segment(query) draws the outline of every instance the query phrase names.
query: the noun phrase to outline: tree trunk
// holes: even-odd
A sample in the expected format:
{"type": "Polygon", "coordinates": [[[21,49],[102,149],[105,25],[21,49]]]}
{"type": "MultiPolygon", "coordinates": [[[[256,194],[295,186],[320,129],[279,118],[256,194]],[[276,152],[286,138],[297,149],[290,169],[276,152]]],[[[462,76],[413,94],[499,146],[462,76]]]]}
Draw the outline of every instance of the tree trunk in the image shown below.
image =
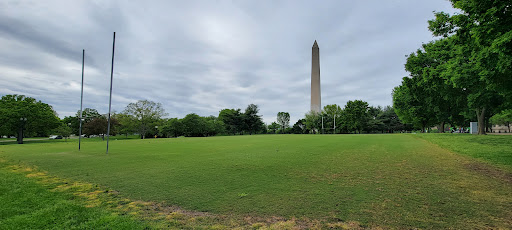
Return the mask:
{"type": "Polygon", "coordinates": [[[476,109],[478,124],[478,135],[484,135],[486,134],[485,129],[485,108],[481,108],[483,109],[476,109]]]}
{"type": "Polygon", "coordinates": [[[23,144],[23,129],[21,126],[18,131],[17,142],[19,144],[23,144]]]}
{"type": "Polygon", "coordinates": [[[445,128],[445,123],[444,120],[441,124],[441,129],[440,133],[444,133],[445,131],[444,132],[445,128]]]}

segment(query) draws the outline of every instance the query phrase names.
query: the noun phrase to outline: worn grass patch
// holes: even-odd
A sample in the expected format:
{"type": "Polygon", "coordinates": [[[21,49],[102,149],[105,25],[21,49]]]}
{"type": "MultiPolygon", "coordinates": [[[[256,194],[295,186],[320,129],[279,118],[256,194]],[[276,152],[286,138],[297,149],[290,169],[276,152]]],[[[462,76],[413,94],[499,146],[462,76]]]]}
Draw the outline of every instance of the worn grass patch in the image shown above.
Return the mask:
{"type": "Polygon", "coordinates": [[[52,176],[33,167],[18,164],[12,165],[6,164],[6,160],[0,159],[0,174],[4,179],[0,189],[5,190],[14,187],[20,188],[10,192],[21,192],[21,197],[12,198],[10,193],[0,194],[0,201],[9,199],[10,202],[3,203],[0,221],[1,229],[27,229],[48,228],[61,229],[65,228],[92,229],[320,229],[333,226],[341,226],[345,229],[361,229],[360,225],[356,222],[344,223],[329,223],[306,219],[287,219],[280,217],[266,218],[249,216],[242,218],[238,216],[218,215],[208,213],[185,210],[175,206],[169,206],[162,203],[133,200],[122,197],[119,192],[88,183],[72,181],[52,176]],[[19,206],[13,207],[12,203],[23,202],[23,206],[42,206],[28,211],[22,215],[19,206]],[[27,198],[35,196],[42,197],[36,202],[27,202],[27,198]],[[15,208],[19,212],[9,212],[15,208]],[[12,183],[11,178],[15,179],[16,184],[12,183]],[[52,206],[48,211],[45,206],[52,206]],[[75,221],[68,221],[69,217],[75,221]],[[58,211],[66,213],[54,213],[58,211]],[[63,214],[66,220],[62,219],[63,214]]]}
{"type": "Polygon", "coordinates": [[[447,149],[454,152],[472,157],[490,163],[508,171],[512,172],[512,135],[486,135],[456,134],[447,133],[445,134],[418,134],[414,136],[423,139],[447,149]]]}
{"type": "Polygon", "coordinates": [[[127,216],[123,216],[98,208],[88,208],[84,206],[83,202],[74,199],[70,194],[50,191],[50,189],[59,181],[52,178],[46,177],[44,173],[34,172],[30,167],[6,167],[6,163],[3,160],[0,164],[0,229],[145,229],[149,226],[141,222],[127,216]],[[45,180],[45,184],[36,183],[41,180],[45,180]]]}
{"type": "MultiPolygon", "coordinates": [[[[195,213],[207,213],[216,217],[227,216],[230,221],[248,223],[257,227],[269,227],[274,225],[285,228],[293,221],[295,227],[306,226],[351,226],[383,228],[461,228],[470,229],[493,228],[512,228],[512,185],[502,177],[490,175],[467,166],[479,161],[443,149],[438,146],[409,135],[265,135],[261,136],[250,136],[112,141],[109,155],[105,155],[105,143],[96,141],[83,142],[81,152],[75,151],[77,142],[66,142],[0,146],[0,155],[12,162],[21,162],[37,166],[55,176],[76,181],[83,181],[115,190],[117,194],[132,201],[140,201],[144,208],[158,203],[163,207],[175,207],[195,213]],[[307,225],[317,222],[321,225],[307,225]]],[[[224,223],[222,219],[217,222],[208,222],[208,226],[238,226],[224,223]]],[[[138,211],[126,211],[135,215],[138,211]]]]}

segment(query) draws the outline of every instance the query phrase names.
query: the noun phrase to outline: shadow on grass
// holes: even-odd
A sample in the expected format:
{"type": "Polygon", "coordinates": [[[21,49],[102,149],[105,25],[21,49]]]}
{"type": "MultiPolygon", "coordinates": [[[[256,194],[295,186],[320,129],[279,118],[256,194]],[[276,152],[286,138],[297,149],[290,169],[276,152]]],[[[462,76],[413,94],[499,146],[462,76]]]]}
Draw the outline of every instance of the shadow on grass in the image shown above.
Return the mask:
{"type": "MultiPolygon", "coordinates": [[[[32,144],[47,143],[56,142],[56,140],[44,139],[31,140],[29,139],[24,139],[23,142],[23,144],[32,144]]],[[[18,145],[18,143],[16,139],[10,140],[4,140],[0,139],[0,146],[3,145],[18,145]]]]}
{"type": "MultiPolygon", "coordinates": [[[[52,139],[41,137],[39,138],[26,138],[23,140],[23,144],[33,144],[50,143],[71,142],[76,142],[78,145],[78,138],[60,139],[52,139]]],[[[0,138],[0,146],[3,145],[18,145],[17,140],[14,138],[0,138]]],[[[137,136],[133,135],[134,136],[110,136],[110,140],[137,140],[141,139],[137,136]]],[[[100,142],[105,141],[107,140],[106,136],[104,140],[100,137],[95,137],[93,138],[82,138],[81,142],[100,142]]]]}

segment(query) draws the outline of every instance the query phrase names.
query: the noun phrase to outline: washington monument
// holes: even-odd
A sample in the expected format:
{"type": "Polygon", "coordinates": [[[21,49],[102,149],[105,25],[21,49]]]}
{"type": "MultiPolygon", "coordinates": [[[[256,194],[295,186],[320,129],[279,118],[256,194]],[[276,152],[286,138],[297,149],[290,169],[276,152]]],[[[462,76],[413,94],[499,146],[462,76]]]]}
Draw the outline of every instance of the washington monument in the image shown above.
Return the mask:
{"type": "Polygon", "coordinates": [[[320,79],[320,74],[319,53],[319,48],[317,43],[316,40],[315,41],[312,48],[312,59],[311,80],[311,111],[316,111],[314,112],[320,113],[321,111],[321,100],[320,79]]]}

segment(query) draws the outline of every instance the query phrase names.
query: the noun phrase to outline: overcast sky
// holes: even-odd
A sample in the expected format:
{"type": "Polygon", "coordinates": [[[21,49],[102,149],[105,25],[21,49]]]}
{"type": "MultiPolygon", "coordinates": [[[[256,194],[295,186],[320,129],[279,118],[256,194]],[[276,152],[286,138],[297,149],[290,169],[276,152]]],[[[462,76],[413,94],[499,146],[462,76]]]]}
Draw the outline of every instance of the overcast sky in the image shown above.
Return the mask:
{"type": "Polygon", "coordinates": [[[0,0],[0,95],[21,94],[33,97],[53,106],[61,118],[75,114],[80,107],[80,96],[82,49],[85,49],[85,69],[84,108],[95,108],[101,113],[108,113],[109,86],[113,31],[116,31],[116,41],[112,109],[121,113],[128,103],[146,99],[161,103],[170,117],[182,117],[191,112],[202,116],[215,115],[223,108],[244,108],[251,103],[258,105],[266,123],[274,122],[279,111],[291,113],[291,125],[310,109],[311,47],[316,39],[320,48],[321,83],[322,105],[337,104],[343,107],[350,100],[363,100],[374,106],[392,105],[391,91],[407,74],[404,69],[405,56],[418,49],[421,45],[434,39],[428,29],[427,20],[434,18],[433,11],[455,12],[447,0],[412,0],[260,1],[217,1],[213,0],[195,1],[76,1],[38,1],[0,0]]]}

